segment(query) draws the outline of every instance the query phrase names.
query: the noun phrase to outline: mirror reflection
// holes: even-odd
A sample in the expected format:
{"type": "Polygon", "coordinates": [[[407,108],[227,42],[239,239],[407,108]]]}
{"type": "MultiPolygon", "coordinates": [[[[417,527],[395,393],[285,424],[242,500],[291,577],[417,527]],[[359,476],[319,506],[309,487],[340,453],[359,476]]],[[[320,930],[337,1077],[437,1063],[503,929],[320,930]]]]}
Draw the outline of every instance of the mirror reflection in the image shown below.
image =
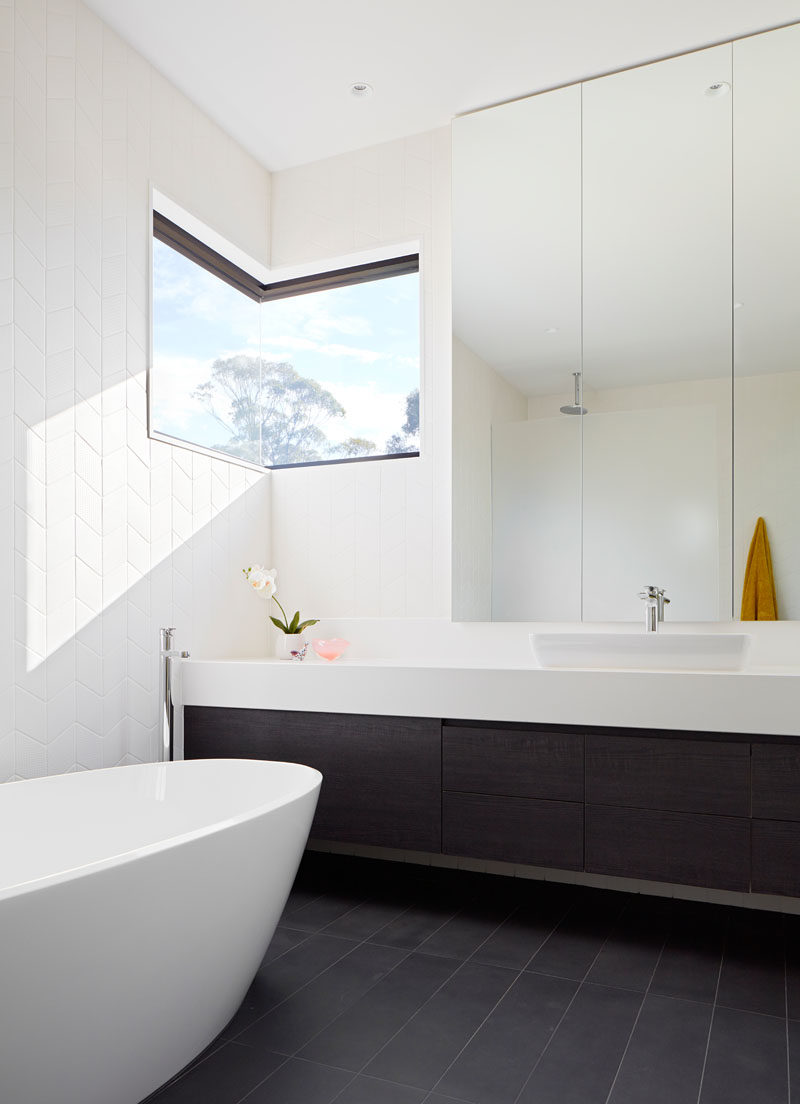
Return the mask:
{"type": "Polygon", "coordinates": [[[780,618],[800,617],[800,568],[792,572],[800,542],[800,512],[787,485],[800,457],[790,423],[800,410],[798,293],[800,289],[800,165],[795,143],[788,140],[800,101],[798,28],[792,27],[543,94],[456,120],[453,139],[454,615],[457,619],[635,621],[643,618],[639,593],[647,583],[667,589],[670,620],[715,622],[739,615],[749,543],[758,517],[765,517],[772,547],[780,618]]]}

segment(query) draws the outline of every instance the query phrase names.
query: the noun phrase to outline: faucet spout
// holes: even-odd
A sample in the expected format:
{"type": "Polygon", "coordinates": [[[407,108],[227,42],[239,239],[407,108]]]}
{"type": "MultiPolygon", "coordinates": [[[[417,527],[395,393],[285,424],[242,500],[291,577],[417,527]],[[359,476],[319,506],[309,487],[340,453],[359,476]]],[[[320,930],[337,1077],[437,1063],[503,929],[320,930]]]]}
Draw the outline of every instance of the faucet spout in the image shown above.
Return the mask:
{"type": "Polygon", "coordinates": [[[643,591],[639,593],[639,597],[645,602],[645,632],[650,633],[658,631],[659,625],[664,619],[664,605],[671,601],[666,597],[664,589],[649,584],[643,591]]]}

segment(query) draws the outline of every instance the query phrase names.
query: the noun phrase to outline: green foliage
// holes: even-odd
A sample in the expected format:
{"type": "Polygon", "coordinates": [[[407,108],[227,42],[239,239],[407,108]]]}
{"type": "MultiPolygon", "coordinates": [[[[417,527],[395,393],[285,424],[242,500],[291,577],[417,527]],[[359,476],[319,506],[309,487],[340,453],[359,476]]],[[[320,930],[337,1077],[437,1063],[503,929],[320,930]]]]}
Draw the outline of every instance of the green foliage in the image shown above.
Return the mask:
{"type": "Polygon", "coordinates": [[[408,394],[406,398],[406,420],[402,427],[402,432],[409,436],[413,436],[419,433],[419,389],[417,388],[408,394]]]}
{"type": "Polygon", "coordinates": [[[330,457],[334,458],[338,457],[347,458],[370,455],[376,452],[376,443],[365,438],[355,437],[350,437],[343,441],[330,446],[328,452],[330,457]]]}
{"type": "Polygon", "coordinates": [[[418,447],[419,419],[419,389],[415,389],[406,396],[406,419],[401,428],[400,432],[392,435],[386,442],[385,449],[386,454],[396,454],[416,451],[418,447]]]}
{"type": "MultiPolygon", "coordinates": [[[[351,437],[339,442],[330,442],[320,425],[345,416],[345,410],[333,395],[313,379],[301,376],[290,363],[282,362],[262,362],[258,357],[240,354],[224,359],[217,359],[212,365],[209,379],[195,389],[194,396],[202,401],[209,413],[229,435],[228,440],[212,447],[256,464],[277,465],[373,455],[378,451],[377,443],[361,437],[351,437]]],[[[384,451],[389,454],[415,451],[419,426],[419,389],[407,394],[405,402],[405,420],[400,431],[389,438],[384,451]]]]}
{"type": "Polygon", "coordinates": [[[230,435],[229,441],[215,447],[256,463],[285,464],[322,459],[329,442],[317,423],[344,416],[345,412],[334,396],[314,380],[300,376],[289,363],[262,362],[258,357],[238,355],[227,359],[218,359],[212,365],[210,378],[195,390],[194,395],[203,401],[212,416],[230,435]]]}

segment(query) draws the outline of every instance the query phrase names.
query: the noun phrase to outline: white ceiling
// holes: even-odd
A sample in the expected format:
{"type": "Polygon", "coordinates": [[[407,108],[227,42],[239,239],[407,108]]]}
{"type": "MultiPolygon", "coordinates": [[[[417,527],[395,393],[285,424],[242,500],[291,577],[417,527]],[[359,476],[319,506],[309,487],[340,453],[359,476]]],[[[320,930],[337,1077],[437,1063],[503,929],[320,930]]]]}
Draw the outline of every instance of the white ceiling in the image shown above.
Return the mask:
{"type": "Polygon", "coordinates": [[[87,4],[271,171],[449,124],[455,115],[534,92],[800,19],[800,0],[543,0],[210,0],[89,0],[87,4]],[[376,93],[368,100],[356,100],[347,89],[354,80],[373,83],[376,93]]]}

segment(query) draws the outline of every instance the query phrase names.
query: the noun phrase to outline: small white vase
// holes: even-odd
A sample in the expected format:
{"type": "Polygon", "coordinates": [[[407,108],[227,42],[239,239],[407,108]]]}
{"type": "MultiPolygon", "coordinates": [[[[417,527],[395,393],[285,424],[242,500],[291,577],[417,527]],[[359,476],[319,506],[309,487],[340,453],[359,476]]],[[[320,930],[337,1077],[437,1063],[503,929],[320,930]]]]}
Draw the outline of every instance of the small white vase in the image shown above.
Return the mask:
{"type": "Polygon", "coordinates": [[[300,659],[305,657],[300,654],[293,656],[292,652],[302,653],[306,643],[303,634],[288,634],[279,632],[276,637],[275,653],[278,658],[283,660],[300,659]]]}

